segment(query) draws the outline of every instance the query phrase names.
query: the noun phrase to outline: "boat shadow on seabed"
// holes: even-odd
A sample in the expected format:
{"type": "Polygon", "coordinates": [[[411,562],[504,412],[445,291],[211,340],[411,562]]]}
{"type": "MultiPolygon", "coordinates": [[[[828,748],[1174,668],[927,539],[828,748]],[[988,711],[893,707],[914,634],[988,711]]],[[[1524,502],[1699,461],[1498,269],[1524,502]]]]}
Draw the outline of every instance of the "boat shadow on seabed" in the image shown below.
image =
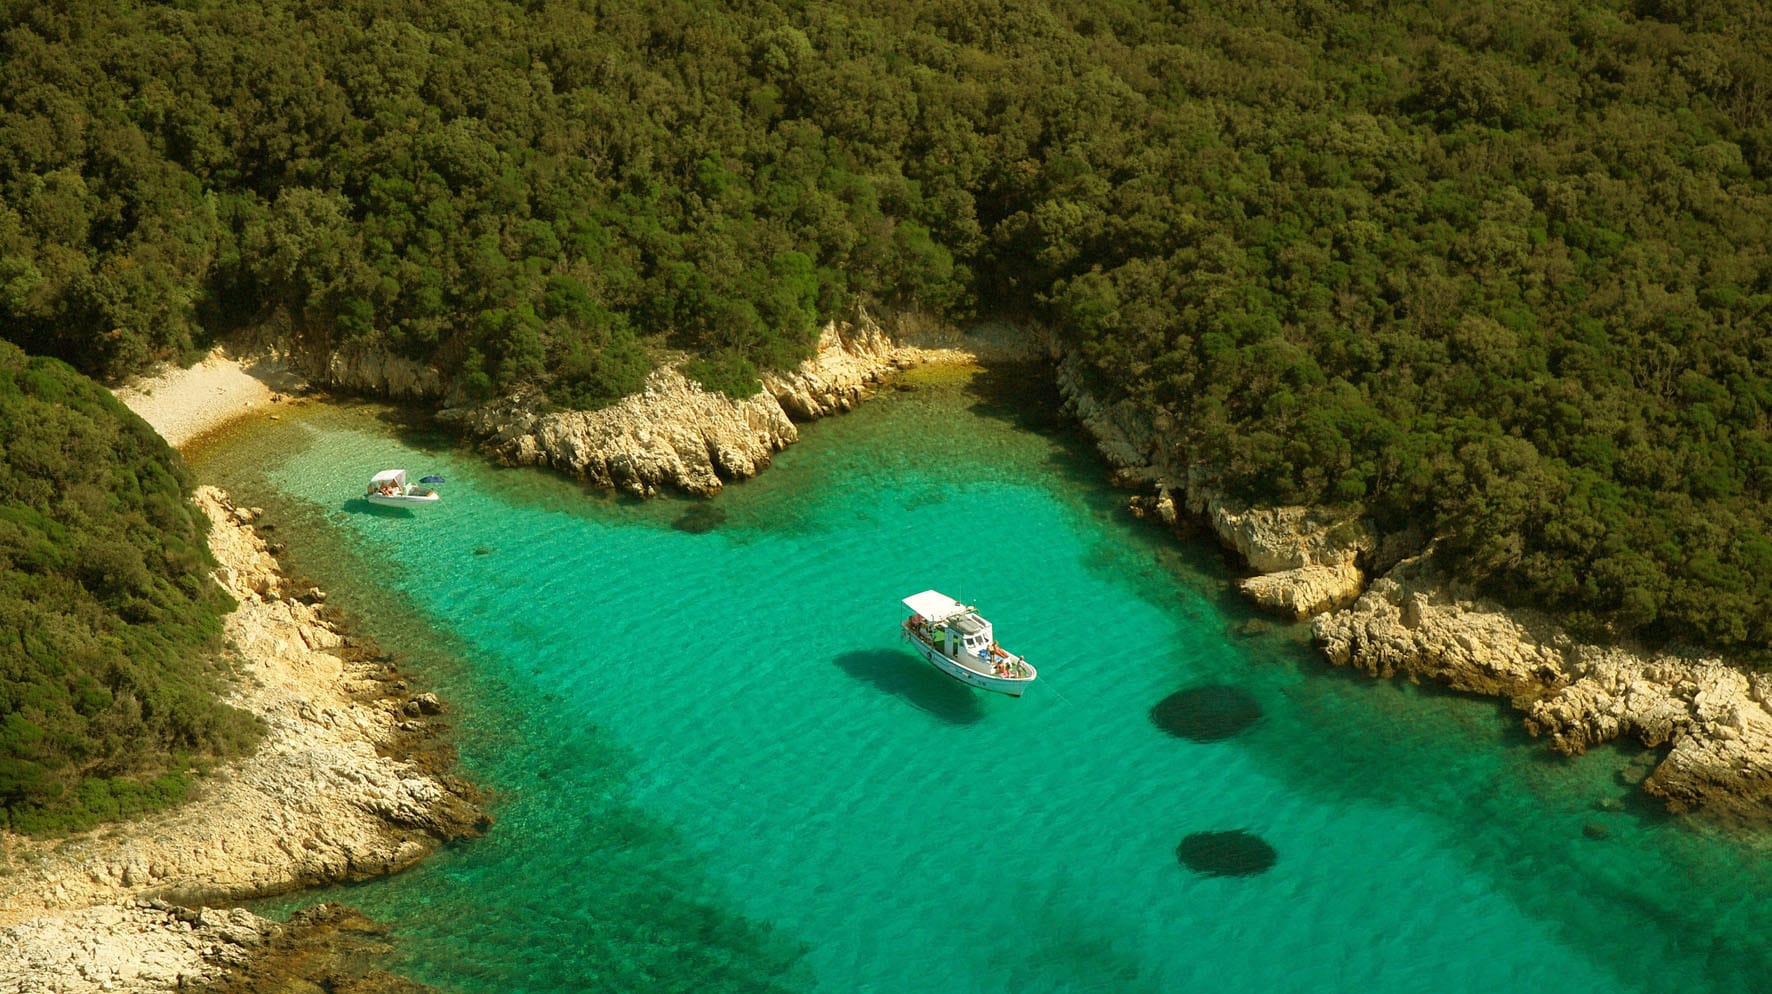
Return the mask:
{"type": "Polygon", "coordinates": [[[915,657],[901,651],[883,649],[847,652],[834,657],[834,662],[853,678],[901,698],[911,705],[949,724],[964,725],[975,723],[985,717],[985,710],[978,695],[970,688],[924,664],[915,657]]]}

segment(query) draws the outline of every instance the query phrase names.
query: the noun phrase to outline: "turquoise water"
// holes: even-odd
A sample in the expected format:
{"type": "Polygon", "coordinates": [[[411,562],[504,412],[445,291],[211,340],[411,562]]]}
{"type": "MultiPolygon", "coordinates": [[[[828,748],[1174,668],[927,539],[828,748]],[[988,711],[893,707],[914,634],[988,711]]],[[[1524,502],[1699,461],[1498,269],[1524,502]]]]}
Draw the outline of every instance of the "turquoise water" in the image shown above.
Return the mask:
{"type": "Polygon", "coordinates": [[[814,424],[769,472],[708,502],[620,500],[536,471],[496,469],[439,435],[404,428],[371,408],[311,407],[238,433],[197,458],[198,475],[268,509],[294,559],[451,704],[465,767],[497,793],[494,830],[395,878],[302,898],[340,898],[395,926],[399,970],[448,990],[913,992],[1736,991],[1764,988],[1772,890],[1758,844],[1653,813],[1627,786],[1642,760],[1624,748],[1562,761],[1521,735],[1503,707],[1329,670],[1298,627],[1256,622],[1232,595],[1212,547],[1179,545],[1126,518],[1091,458],[964,381],[929,377],[847,416],[814,424]],[[983,695],[936,673],[898,641],[899,598],[931,586],[981,606],[1004,644],[1039,666],[1042,678],[1022,700],[983,695]],[[1260,721],[1220,742],[1176,738],[1152,724],[1150,708],[1179,688],[1237,686],[1261,704],[1260,721]],[[1178,863],[1176,847],[1191,832],[1247,830],[1275,848],[1277,864],[1257,876],[1205,876],[1178,863]],[[356,499],[363,478],[390,465],[447,476],[444,504],[422,513],[372,508],[356,499]]]}

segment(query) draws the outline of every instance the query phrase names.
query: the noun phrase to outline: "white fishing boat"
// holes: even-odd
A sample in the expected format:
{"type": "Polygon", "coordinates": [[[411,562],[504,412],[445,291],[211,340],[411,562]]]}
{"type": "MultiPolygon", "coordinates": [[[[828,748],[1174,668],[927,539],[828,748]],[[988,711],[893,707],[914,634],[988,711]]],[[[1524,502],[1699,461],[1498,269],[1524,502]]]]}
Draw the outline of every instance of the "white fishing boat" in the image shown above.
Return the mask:
{"type": "Polygon", "coordinates": [[[441,498],[435,489],[409,484],[404,469],[391,469],[378,472],[369,482],[365,496],[370,503],[386,506],[413,507],[437,503],[441,498]]]}
{"type": "Polygon", "coordinates": [[[956,679],[975,687],[1019,698],[1036,676],[1036,669],[1021,657],[1002,649],[994,639],[992,625],[973,608],[936,591],[928,590],[902,599],[913,614],[902,623],[903,635],[932,665],[956,679]]]}

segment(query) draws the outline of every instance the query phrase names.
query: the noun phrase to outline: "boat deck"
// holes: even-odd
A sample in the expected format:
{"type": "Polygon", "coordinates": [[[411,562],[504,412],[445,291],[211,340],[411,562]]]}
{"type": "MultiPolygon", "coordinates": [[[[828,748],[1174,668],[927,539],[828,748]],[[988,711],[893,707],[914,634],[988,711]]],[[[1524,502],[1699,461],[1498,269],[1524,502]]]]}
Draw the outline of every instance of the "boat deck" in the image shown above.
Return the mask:
{"type": "MultiPolygon", "coordinates": [[[[962,652],[953,655],[945,651],[940,642],[928,642],[919,635],[914,637],[928,646],[936,653],[978,675],[998,679],[1021,679],[997,673],[985,660],[970,653],[962,652]]],[[[1008,660],[1019,661],[1020,657],[1011,655],[1008,660]]]]}

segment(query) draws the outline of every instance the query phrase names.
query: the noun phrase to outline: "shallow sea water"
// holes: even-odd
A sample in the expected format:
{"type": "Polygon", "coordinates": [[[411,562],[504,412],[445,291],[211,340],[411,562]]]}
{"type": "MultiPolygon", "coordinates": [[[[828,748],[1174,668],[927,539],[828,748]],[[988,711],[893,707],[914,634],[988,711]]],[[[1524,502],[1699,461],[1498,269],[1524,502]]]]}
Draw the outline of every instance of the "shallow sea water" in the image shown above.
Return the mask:
{"type": "Polygon", "coordinates": [[[1227,590],[1227,573],[1212,546],[1179,544],[1130,519],[1087,451],[1004,398],[1035,372],[1010,370],[970,377],[929,370],[849,415],[812,424],[768,472],[709,501],[616,499],[538,470],[497,469],[446,437],[367,406],[301,407],[231,433],[193,458],[199,476],[267,509],[291,559],[449,704],[466,773],[496,792],[494,829],[395,878],[300,897],[342,899],[395,926],[397,969],[449,991],[1174,992],[1742,991],[1765,987],[1772,889],[1761,845],[1658,814],[1627,785],[1646,757],[1623,747],[1572,760],[1553,757],[1500,705],[1332,671],[1310,647],[1303,628],[1259,620],[1227,590]],[[929,587],[975,603],[1042,675],[1020,701],[972,691],[930,668],[899,641],[900,598],[929,587]],[[1186,836],[1246,831],[1274,849],[1273,867],[1247,876],[1198,873],[1177,859],[1186,836]],[[356,496],[370,473],[392,465],[445,476],[443,504],[420,513],[372,508],[356,496]],[[1242,709],[1195,739],[1159,728],[1151,709],[1180,690],[1242,709]]]}

